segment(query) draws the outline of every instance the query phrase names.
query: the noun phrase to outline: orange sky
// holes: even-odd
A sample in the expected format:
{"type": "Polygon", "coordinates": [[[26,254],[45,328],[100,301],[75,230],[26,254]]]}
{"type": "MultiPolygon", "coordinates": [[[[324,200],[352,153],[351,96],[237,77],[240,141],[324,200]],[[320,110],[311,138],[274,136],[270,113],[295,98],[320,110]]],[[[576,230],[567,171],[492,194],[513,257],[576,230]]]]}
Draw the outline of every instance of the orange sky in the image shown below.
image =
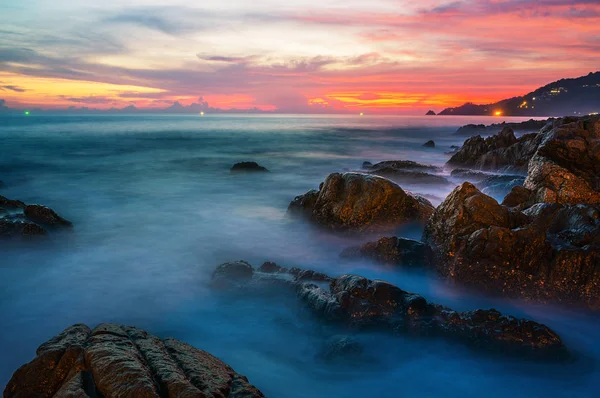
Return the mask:
{"type": "Polygon", "coordinates": [[[185,105],[201,102],[205,107],[273,110],[283,112],[327,112],[420,113],[428,109],[438,110],[467,102],[486,103],[525,93],[559,78],[580,76],[600,69],[600,4],[596,1],[537,0],[429,1],[415,2],[391,0],[328,2],[294,0],[284,5],[273,0],[217,2],[173,1],[168,7],[151,0],[90,0],[85,2],[25,0],[16,4],[0,5],[0,97],[10,107],[66,108],[71,106],[104,109],[134,105],[140,108],[165,108],[177,101],[185,105]]]}

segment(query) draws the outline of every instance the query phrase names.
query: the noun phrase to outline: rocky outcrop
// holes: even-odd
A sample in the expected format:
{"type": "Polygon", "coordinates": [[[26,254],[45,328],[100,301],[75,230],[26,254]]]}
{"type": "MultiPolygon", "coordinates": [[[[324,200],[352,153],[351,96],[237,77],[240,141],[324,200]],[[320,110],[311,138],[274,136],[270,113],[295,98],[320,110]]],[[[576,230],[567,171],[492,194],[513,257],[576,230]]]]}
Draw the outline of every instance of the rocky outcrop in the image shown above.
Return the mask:
{"type": "Polygon", "coordinates": [[[516,123],[508,123],[504,122],[490,125],[478,124],[468,124],[461,127],[454,133],[454,135],[467,136],[471,136],[483,134],[485,135],[497,133],[505,128],[509,128],[515,131],[522,132],[537,132],[542,128],[550,121],[555,120],[551,118],[547,120],[537,120],[531,119],[527,121],[516,123]]]}
{"type": "Polygon", "coordinates": [[[433,110],[429,110],[426,114],[426,116],[429,116],[436,115],[436,114],[433,110]]]}
{"type": "Polygon", "coordinates": [[[422,145],[424,146],[422,147],[435,148],[435,142],[432,140],[430,140],[428,141],[422,145]]]}
{"type": "Polygon", "coordinates": [[[534,192],[535,201],[568,204],[577,204],[581,203],[596,204],[600,203],[600,116],[580,118],[565,118],[556,120],[541,131],[543,138],[533,157],[529,163],[528,174],[524,186],[534,192]]]}
{"type": "Polygon", "coordinates": [[[533,201],[534,200],[532,191],[528,189],[521,186],[514,186],[511,190],[505,197],[501,205],[511,208],[515,208],[519,210],[522,210],[534,204],[533,201]]]}
{"type": "Polygon", "coordinates": [[[247,378],[237,373],[230,367],[212,355],[175,339],[161,339],[140,329],[114,324],[101,324],[92,330],[82,323],[70,327],[40,346],[34,359],[17,370],[4,391],[4,398],[19,397],[209,397],[223,397],[240,398],[263,397],[262,393],[248,382],[247,378]]]}
{"type": "MultiPolygon", "coordinates": [[[[286,273],[281,268],[274,273],[254,271],[252,281],[254,287],[260,286],[267,288],[276,284],[287,287],[287,291],[294,292],[301,301],[318,316],[325,320],[357,328],[370,327],[398,334],[409,334],[415,336],[437,336],[460,341],[472,347],[483,350],[494,350],[505,353],[547,358],[563,358],[567,355],[566,350],[558,335],[545,326],[534,322],[505,315],[495,310],[483,310],[460,312],[429,302],[420,295],[407,292],[392,284],[378,280],[372,280],[356,275],[344,275],[333,279],[328,283],[321,280],[302,279],[286,273]]],[[[223,270],[231,267],[218,266],[223,270]]]]}
{"type": "Polygon", "coordinates": [[[384,237],[375,242],[369,242],[361,246],[348,248],[341,253],[341,258],[356,259],[362,258],[371,260],[378,263],[408,267],[431,267],[433,260],[433,253],[429,247],[421,242],[409,239],[394,237],[384,237]]]}
{"type": "Polygon", "coordinates": [[[47,207],[39,205],[27,205],[21,201],[8,199],[0,195],[0,238],[19,237],[26,237],[43,235],[47,235],[47,230],[59,228],[71,228],[73,223],[61,217],[54,211],[47,207]]]}
{"type": "Polygon", "coordinates": [[[360,232],[390,230],[396,228],[402,224],[412,222],[424,222],[432,213],[434,209],[430,202],[423,198],[406,192],[399,186],[387,179],[370,175],[358,173],[334,173],[329,175],[321,186],[319,191],[310,191],[306,194],[297,197],[289,204],[288,213],[304,215],[317,224],[332,230],[360,232]]]}
{"type": "Polygon", "coordinates": [[[376,171],[382,169],[387,169],[389,168],[399,170],[426,171],[434,172],[442,170],[439,167],[431,165],[423,164],[417,162],[406,160],[395,160],[391,161],[385,161],[379,162],[375,164],[371,164],[368,162],[363,163],[363,168],[372,171],[376,171]]]}
{"type": "Polygon", "coordinates": [[[422,164],[416,162],[399,160],[400,161],[385,161],[374,164],[374,165],[369,162],[364,162],[362,167],[367,173],[387,178],[399,184],[428,184],[447,185],[451,183],[445,177],[430,173],[441,171],[441,169],[435,166],[422,164]]]}
{"type": "MultiPolygon", "coordinates": [[[[464,183],[453,191],[437,209],[425,227],[423,241],[430,245],[435,253],[437,270],[443,275],[462,284],[494,294],[535,300],[582,304],[592,308],[600,308],[600,210],[599,206],[581,205],[535,204],[523,212],[519,211],[519,199],[513,209],[499,204],[469,183],[464,183]]],[[[512,198],[507,198],[507,204],[511,204],[512,198]]]]}
{"type": "Polygon", "coordinates": [[[231,169],[231,173],[248,172],[268,172],[269,170],[255,162],[241,162],[233,165],[231,169]]]}
{"type": "Polygon", "coordinates": [[[509,170],[522,171],[526,170],[528,162],[535,152],[541,140],[542,136],[536,133],[528,134],[517,139],[514,134],[513,130],[509,128],[505,128],[497,135],[491,136],[485,139],[480,136],[476,136],[466,140],[461,149],[451,157],[447,164],[456,167],[465,167],[483,170],[509,170]]]}
{"type": "Polygon", "coordinates": [[[510,192],[513,187],[522,185],[525,180],[525,175],[509,174],[497,174],[467,169],[458,168],[452,171],[451,176],[452,180],[462,183],[466,181],[472,183],[483,192],[494,197],[503,197],[510,192]]]}

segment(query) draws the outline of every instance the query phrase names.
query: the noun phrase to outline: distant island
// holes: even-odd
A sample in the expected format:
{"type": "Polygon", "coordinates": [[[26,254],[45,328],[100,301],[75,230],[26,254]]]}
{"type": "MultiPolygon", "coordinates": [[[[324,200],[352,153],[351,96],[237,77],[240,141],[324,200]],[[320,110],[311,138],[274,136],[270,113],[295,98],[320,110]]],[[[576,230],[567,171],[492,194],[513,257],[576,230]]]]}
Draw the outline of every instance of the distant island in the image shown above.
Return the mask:
{"type": "Polygon", "coordinates": [[[546,85],[526,95],[502,100],[493,104],[479,105],[471,103],[466,103],[458,107],[444,109],[438,115],[468,115],[491,116],[554,116],[585,115],[600,112],[600,72],[595,72],[578,78],[562,79],[546,85]]]}
{"type": "Polygon", "coordinates": [[[426,114],[428,116],[432,116],[437,114],[433,111],[433,110],[429,110],[426,114]]]}

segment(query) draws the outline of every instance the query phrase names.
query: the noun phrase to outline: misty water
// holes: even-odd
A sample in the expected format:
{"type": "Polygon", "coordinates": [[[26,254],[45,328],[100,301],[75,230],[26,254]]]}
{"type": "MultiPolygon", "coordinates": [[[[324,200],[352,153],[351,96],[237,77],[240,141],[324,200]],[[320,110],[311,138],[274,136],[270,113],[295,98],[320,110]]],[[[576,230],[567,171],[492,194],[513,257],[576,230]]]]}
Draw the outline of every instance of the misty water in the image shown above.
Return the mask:
{"type": "MultiPolygon", "coordinates": [[[[362,262],[344,262],[339,259],[340,250],[359,241],[355,238],[334,236],[285,216],[287,205],[297,195],[317,187],[330,172],[360,169],[362,162],[405,159],[442,166],[449,157],[450,146],[462,144],[464,139],[451,134],[464,123],[490,123],[498,120],[490,118],[429,117],[235,116],[31,116],[0,117],[0,196],[49,206],[76,225],[72,232],[54,233],[44,242],[0,241],[0,387],[5,385],[16,368],[33,358],[38,345],[73,323],[117,322],[142,328],[161,337],[175,337],[218,356],[270,397],[378,397],[382,396],[517,397],[598,397],[600,348],[598,316],[581,311],[483,297],[440,281],[435,276],[362,262]],[[212,272],[219,263],[242,258],[257,267],[265,261],[325,272],[335,277],[347,272],[387,280],[406,290],[420,293],[429,300],[461,310],[491,307],[546,324],[557,331],[574,354],[574,361],[566,364],[531,362],[475,352],[456,342],[350,331],[326,325],[313,317],[295,298],[278,295],[232,297],[220,295],[209,287],[212,272]],[[328,337],[339,334],[353,335],[366,346],[366,359],[358,363],[325,363],[317,357],[328,337]],[[230,174],[229,169],[235,162],[253,160],[270,169],[270,173],[230,174]],[[436,149],[421,147],[429,138],[436,140],[436,149]]],[[[401,184],[408,191],[425,194],[436,206],[454,186],[401,184]]],[[[419,238],[421,230],[409,228],[397,232],[404,237],[419,238]]]]}

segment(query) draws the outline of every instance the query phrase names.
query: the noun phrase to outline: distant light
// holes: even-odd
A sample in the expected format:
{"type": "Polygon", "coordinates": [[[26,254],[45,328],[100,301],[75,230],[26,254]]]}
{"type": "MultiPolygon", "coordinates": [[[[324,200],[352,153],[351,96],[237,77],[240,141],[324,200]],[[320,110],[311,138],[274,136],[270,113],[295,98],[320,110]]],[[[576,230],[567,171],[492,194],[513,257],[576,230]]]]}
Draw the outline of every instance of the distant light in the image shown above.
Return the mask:
{"type": "Polygon", "coordinates": [[[23,113],[27,116],[30,115],[30,111],[26,111],[23,113]]]}
{"type": "Polygon", "coordinates": [[[593,112],[588,115],[592,116],[597,115],[600,113],[596,112],[593,112]]]}
{"type": "Polygon", "coordinates": [[[533,97],[532,100],[535,101],[536,99],[536,97],[533,97]]]}
{"type": "Polygon", "coordinates": [[[363,116],[363,113],[361,111],[360,116],[363,116]]]}
{"type": "Polygon", "coordinates": [[[203,116],[204,114],[203,110],[202,112],[201,110],[200,115],[203,116]]]}
{"type": "Polygon", "coordinates": [[[500,116],[502,115],[502,111],[495,111],[494,115],[496,116],[500,116]]]}

